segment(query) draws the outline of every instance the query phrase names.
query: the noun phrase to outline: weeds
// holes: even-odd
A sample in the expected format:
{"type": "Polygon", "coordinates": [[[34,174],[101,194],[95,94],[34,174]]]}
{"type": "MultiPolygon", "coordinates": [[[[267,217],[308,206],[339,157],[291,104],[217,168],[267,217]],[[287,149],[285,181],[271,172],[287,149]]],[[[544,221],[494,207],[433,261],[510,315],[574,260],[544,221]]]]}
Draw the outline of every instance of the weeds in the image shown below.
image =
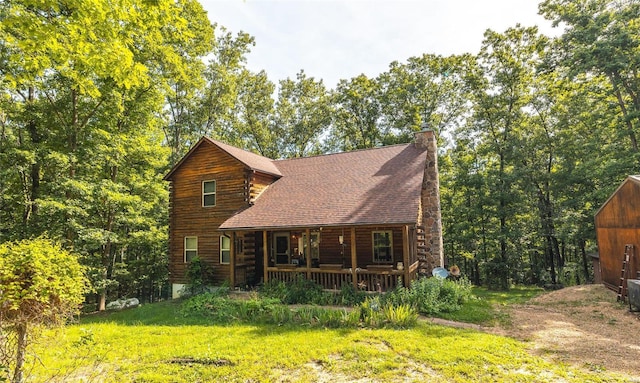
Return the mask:
{"type": "Polygon", "coordinates": [[[400,286],[384,296],[384,301],[396,306],[408,305],[415,308],[422,314],[433,315],[457,311],[461,308],[462,304],[473,299],[472,285],[465,277],[457,281],[437,278],[422,278],[412,282],[410,289],[400,286]]]}
{"type": "Polygon", "coordinates": [[[180,311],[184,317],[197,316],[205,317],[218,324],[228,324],[237,322],[261,324],[296,324],[312,327],[319,326],[329,328],[352,328],[361,327],[378,328],[382,327],[407,328],[415,325],[418,313],[409,305],[395,306],[389,303],[382,307],[379,297],[371,297],[352,310],[343,309],[339,310],[319,307],[304,307],[295,309],[281,303],[278,299],[270,298],[255,298],[247,300],[236,300],[210,293],[205,293],[188,299],[183,303],[180,311]]]}

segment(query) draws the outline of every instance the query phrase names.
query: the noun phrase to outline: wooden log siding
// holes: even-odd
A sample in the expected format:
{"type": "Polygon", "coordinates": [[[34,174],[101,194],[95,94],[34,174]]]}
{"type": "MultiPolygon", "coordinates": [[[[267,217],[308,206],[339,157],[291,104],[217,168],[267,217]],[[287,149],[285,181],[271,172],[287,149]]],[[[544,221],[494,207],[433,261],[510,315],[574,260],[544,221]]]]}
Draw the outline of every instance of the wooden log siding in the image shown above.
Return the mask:
{"type": "MultiPolygon", "coordinates": [[[[295,279],[297,275],[302,275],[318,283],[327,289],[339,288],[347,283],[368,291],[375,291],[380,289],[386,291],[400,283],[408,286],[411,280],[417,277],[418,262],[415,254],[411,255],[411,249],[415,249],[415,244],[405,243],[413,237],[409,233],[413,232],[409,226],[370,226],[365,227],[347,227],[343,228],[331,227],[323,227],[320,232],[319,255],[320,268],[310,267],[310,261],[298,267],[291,267],[287,265],[270,265],[264,272],[266,280],[274,279],[288,281],[295,279]],[[393,262],[382,264],[390,267],[384,269],[366,268],[373,265],[381,266],[373,262],[373,248],[372,231],[391,231],[393,238],[393,262]],[[344,254],[340,254],[343,249],[339,242],[339,235],[344,235],[344,254]],[[397,270],[397,262],[403,262],[404,270],[397,270]],[[341,267],[344,259],[344,268],[341,267]]],[[[289,229],[291,249],[293,252],[298,237],[304,233],[310,234],[311,229],[289,229]]],[[[262,234],[270,240],[273,232],[269,231],[262,234]]],[[[283,233],[287,229],[275,230],[283,233]]],[[[264,255],[266,261],[268,256],[264,255]]]]}
{"type": "MultiPolygon", "coordinates": [[[[248,174],[244,165],[211,143],[204,143],[173,173],[170,191],[170,207],[171,215],[169,239],[170,259],[170,283],[188,283],[185,277],[186,267],[184,260],[184,236],[198,236],[198,256],[213,267],[215,284],[220,284],[231,278],[229,265],[220,264],[220,233],[217,229],[226,219],[242,208],[248,206],[247,195],[245,187],[248,174]],[[216,207],[202,207],[202,181],[216,180],[216,207]]],[[[267,179],[261,175],[259,182],[253,184],[259,189],[267,179]]]]}
{"type": "MultiPolygon", "coordinates": [[[[403,227],[393,226],[355,227],[355,241],[357,256],[357,267],[364,268],[368,265],[374,264],[373,259],[373,248],[372,231],[392,231],[393,243],[393,261],[389,263],[395,267],[398,262],[403,262],[403,227]]],[[[321,230],[319,247],[320,257],[320,263],[338,264],[342,264],[342,256],[341,252],[343,249],[339,242],[339,236],[344,234],[344,255],[345,267],[352,267],[352,256],[351,258],[352,245],[351,228],[329,228],[325,227],[321,230]]]]}
{"type": "Polygon", "coordinates": [[[274,182],[274,177],[269,175],[254,172],[250,172],[247,177],[248,177],[249,187],[249,199],[248,201],[251,205],[269,185],[274,182]]]}

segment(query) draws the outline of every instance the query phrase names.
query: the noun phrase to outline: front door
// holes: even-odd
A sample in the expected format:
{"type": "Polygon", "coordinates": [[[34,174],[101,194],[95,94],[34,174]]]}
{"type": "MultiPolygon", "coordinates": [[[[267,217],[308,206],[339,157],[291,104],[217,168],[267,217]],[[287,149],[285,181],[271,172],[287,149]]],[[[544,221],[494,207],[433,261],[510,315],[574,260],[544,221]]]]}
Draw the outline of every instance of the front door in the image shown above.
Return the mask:
{"type": "Polygon", "coordinates": [[[290,264],[290,232],[278,232],[274,234],[274,253],[276,264],[290,264]]]}

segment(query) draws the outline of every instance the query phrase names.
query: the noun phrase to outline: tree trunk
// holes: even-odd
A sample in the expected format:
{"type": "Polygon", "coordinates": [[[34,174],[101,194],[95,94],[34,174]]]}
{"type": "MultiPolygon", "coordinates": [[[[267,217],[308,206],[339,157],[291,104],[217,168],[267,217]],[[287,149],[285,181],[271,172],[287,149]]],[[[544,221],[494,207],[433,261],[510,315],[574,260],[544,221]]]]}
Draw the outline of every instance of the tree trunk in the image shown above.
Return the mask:
{"type": "Polygon", "coordinates": [[[16,326],[17,340],[16,363],[13,376],[12,383],[21,383],[24,381],[23,372],[25,358],[26,354],[27,340],[27,323],[20,323],[16,326]]]}
{"type": "MultiPolygon", "coordinates": [[[[106,309],[106,296],[107,290],[106,292],[106,287],[102,287],[104,288],[101,288],[99,294],[98,307],[98,311],[105,311],[106,309]]],[[[106,276],[104,279],[106,280],[106,276]]]]}
{"type": "Polygon", "coordinates": [[[555,285],[557,282],[557,278],[555,266],[555,259],[553,247],[552,238],[548,235],[546,240],[547,244],[547,256],[550,263],[550,265],[551,283],[555,285]]]}
{"type": "Polygon", "coordinates": [[[588,267],[588,261],[586,252],[585,247],[585,241],[580,239],[579,243],[580,251],[582,256],[583,270],[584,268],[585,283],[588,283],[590,275],[588,267]]]}

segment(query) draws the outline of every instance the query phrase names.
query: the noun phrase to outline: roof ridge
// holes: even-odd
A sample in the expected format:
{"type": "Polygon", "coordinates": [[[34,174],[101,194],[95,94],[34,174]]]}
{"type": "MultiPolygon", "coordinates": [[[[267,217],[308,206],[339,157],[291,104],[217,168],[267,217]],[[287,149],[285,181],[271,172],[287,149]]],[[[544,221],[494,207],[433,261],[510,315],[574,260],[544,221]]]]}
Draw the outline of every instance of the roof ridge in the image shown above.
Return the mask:
{"type": "Polygon", "coordinates": [[[232,145],[223,141],[205,136],[203,136],[207,139],[211,141],[216,144],[222,144],[223,146],[227,146],[247,153],[252,155],[261,157],[270,161],[276,161],[273,159],[262,155],[243,148],[238,146],[232,145]]]}
{"type": "Polygon", "coordinates": [[[386,149],[395,147],[406,146],[413,144],[411,143],[402,143],[398,144],[386,145],[370,148],[365,148],[339,152],[331,153],[325,153],[316,155],[301,157],[296,157],[280,159],[272,160],[274,162],[281,162],[297,160],[302,160],[314,158],[325,157],[345,154],[376,150],[381,149],[386,149]]]}
{"type": "Polygon", "coordinates": [[[282,175],[275,162],[276,161],[272,159],[242,148],[205,136],[203,138],[207,140],[212,144],[216,146],[248,167],[252,170],[255,170],[281,177],[282,175]]]}

